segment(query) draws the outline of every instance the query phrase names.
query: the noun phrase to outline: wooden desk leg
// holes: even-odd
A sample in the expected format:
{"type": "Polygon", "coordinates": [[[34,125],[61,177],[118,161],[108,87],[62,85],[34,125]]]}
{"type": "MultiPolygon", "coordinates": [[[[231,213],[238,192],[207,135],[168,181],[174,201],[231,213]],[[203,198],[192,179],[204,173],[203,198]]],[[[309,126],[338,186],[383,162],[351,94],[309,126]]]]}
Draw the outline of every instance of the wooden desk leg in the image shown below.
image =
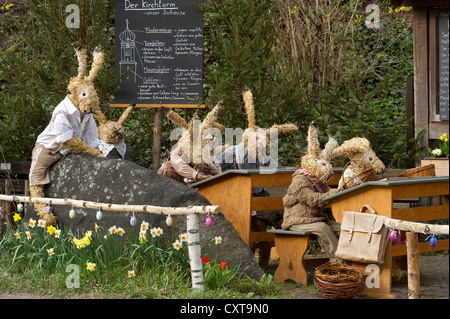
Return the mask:
{"type": "Polygon", "coordinates": [[[307,274],[303,264],[303,258],[309,246],[309,236],[275,235],[275,245],[280,258],[279,261],[279,265],[275,273],[274,278],[274,282],[283,282],[289,279],[293,280],[296,282],[300,282],[305,286],[307,286],[307,274]]]}

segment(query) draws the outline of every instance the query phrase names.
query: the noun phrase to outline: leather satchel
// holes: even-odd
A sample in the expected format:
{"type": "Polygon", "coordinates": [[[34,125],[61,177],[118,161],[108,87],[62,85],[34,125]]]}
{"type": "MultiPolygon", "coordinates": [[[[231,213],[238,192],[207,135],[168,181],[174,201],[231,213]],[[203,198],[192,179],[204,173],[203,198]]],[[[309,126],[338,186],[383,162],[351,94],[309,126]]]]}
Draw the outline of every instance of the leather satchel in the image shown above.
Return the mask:
{"type": "Polygon", "coordinates": [[[335,255],[339,258],[352,261],[367,263],[375,263],[382,264],[384,261],[384,256],[386,248],[388,242],[389,230],[384,224],[385,217],[376,214],[375,210],[370,205],[363,205],[359,212],[344,211],[341,226],[341,230],[337,249],[335,255]],[[363,213],[364,208],[368,209],[370,213],[363,213]]]}

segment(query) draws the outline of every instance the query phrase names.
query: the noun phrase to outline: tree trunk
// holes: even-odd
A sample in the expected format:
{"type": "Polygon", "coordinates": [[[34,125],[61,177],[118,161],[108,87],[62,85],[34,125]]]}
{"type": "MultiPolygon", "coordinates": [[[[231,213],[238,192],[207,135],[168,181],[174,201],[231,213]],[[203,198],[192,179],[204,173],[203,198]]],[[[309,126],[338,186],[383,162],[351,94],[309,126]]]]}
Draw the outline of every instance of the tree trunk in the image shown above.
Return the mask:
{"type": "Polygon", "coordinates": [[[155,115],[153,133],[153,160],[152,158],[153,165],[153,169],[154,171],[158,171],[160,167],[161,145],[162,122],[162,112],[160,108],[156,108],[155,111],[155,115]]]}
{"type": "Polygon", "coordinates": [[[201,255],[201,251],[199,231],[199,218],[197,214],[188,214],[187,217],[188,246],[191,268],[192,288],[203,290],[204,288],[203,276],[201,255]]]}

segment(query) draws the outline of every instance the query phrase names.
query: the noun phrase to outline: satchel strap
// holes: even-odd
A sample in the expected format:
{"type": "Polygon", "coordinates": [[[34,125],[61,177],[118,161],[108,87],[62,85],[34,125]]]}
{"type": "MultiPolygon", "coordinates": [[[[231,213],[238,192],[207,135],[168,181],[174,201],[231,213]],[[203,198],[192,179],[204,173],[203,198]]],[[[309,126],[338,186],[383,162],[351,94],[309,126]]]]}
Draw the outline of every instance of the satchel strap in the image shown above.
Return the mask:
{"type": "Polygon", "coordinates": [[[370,205],[366,204],[362,206],[360,210],[361,214],[363,212],[364,208],[368,208],[366,209],[370,211],[369,212],[373,214],[377,214],[376,212],[370,205]]]}

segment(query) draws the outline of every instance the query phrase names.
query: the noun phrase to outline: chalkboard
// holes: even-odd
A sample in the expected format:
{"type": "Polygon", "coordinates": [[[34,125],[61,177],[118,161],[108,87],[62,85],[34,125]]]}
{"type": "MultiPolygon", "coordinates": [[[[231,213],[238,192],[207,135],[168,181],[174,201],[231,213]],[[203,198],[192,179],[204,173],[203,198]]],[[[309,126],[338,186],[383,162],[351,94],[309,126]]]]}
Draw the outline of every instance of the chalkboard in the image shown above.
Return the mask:
{"type": "Polygon", "coordinates": [[[439,74],[438,72],[439,80],[439,115],[441,121],[449,121],[449,11],[441,11],[439,18],[438,26],[439,64],[439,74]]]}
{"type": "Polygon", "coordinates": [[[176,105],[180,107],[194,107],[202,103],[203,91],[203,14],[197,10],[198,0],[115,0],[115,50],[116,56],[115,73],[119,90],[116,94],[113,106],[124,106],[134,102],[138,106],[151,107],[176,105]]]}

